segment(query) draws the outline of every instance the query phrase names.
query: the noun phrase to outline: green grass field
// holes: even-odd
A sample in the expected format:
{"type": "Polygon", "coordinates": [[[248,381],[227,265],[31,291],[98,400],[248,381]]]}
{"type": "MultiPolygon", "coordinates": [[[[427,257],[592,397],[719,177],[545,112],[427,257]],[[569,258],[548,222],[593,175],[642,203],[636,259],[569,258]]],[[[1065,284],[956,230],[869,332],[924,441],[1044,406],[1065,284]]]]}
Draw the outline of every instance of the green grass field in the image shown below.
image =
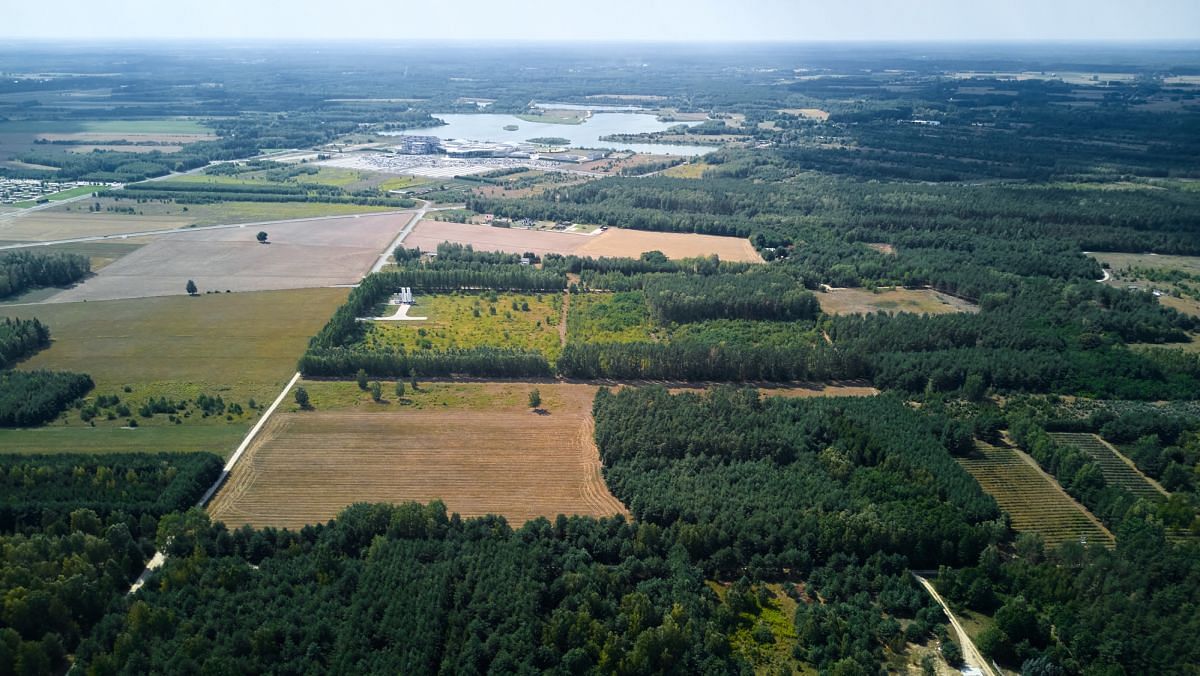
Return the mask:
{"type": "MultiPolygon", "coordinates": [[[[519,294],[462,293],[416,296],[417,303],[408,311],[410,316],[427,317],[427,321],[372,321],[363,342],[366,347],[402,347],[406,350],[469,348],[483,345],[541,351],[550,360],[556,359],[561,349],[558,327],[560,319],[561,295],[555,294],[519,294]],[[513,309],[514,302],[520,308],[527,304],[529,310],[513,309]]],[[[388,315],[395,311],[395,307],[381,306],[379,310],[388,315]]]]}
{"type": "Polygon", "coordinates": [[[654,332],[644,294],[638,290],[633,292],[576,294],[571,297],[571,304],[568,320],[568,340],[576,342],[634,342],[654,340],[654,332]]]}
{"type": "MultiPolygon", "coordinates": [[[[131,417],[139,423],[138,431],[159,428],[164,444],[176,435],[187,449],[239,439],[292,375],[310,336],[314,334],[349,293],[344,288],[149,298],[129,300],[0,307],[0,316],[37,317],[51,328],[53,345],[20,364],[17,368],[67,370],[90,374],[97,386],[85,401],[87,405],[101,395],[118,396],[131,414],[108,420],[107,409],[92,421],[96,430],[119,430],[131,417]],[[151,398],[194,402],[202,394],[241,406],[242,411],[206,416],[193,404],[180,413],[178,425],[161,413],[145,419],[136,410],[151,398]],[[193,433],[199,426],[225,432],[193,433]]],[[[82,419],[80,410],[70,409],[46,428],[11,432],[7,439],[43,449],[62,439],[66,445],[80,443],[67,431],[53,437],[51,430],[93,429],[82,419]]],[[[114,432],[87,437],[93,447],[121,450],[129,436],[114,432]]],[[[237,443],[219,448],[204,446],[205,450],[228,453],[237,443]]]]}
{"type": "Polygon", "coordinates": [[[131,452],[188,452],[205,451],[228,457],[244,437],[248,429],[246,425],[197,425],[161,426],[143,425],[131,430],[117,427],[90,427],[77,421],[69,426],[53,426],[30,429],[0,429],[0,448],[12,453],[108,453],[131,452]]]}
{"type": "MultiPolygon", "coordinates": [[[[51,202],[61,201],[82,195],[86,195],[103,189],[103,186],[80,186],[48,195],[43,198],[51,202]]],[[[39,203],[36,201],[15,202],[13,206],[20,207],[29,207],[34,206],[39,203]]]]}
{"type": "Polygon", "coordinates": [[[583,111],[553,110],[546,110],[540,113],[524,114],[514,115],[519,119],[527,122],[540,123],[577,125],[582,124],[587,118],[587,113],[583,111]]]}
{"type": "MultiPolygon", "coordinates": [[[[398,399],[395,393],[395,379],[380,380],[383,394],[382,402],[375,402],[369,391],[361,390],[353,381],[301,380],[296,387],[304,387],[309,394],[311,406],[317,411],[392,412],[408,410],[438,410],[447,408],[460,410],[481,411],[504,409],[518,409],[527,406],[529,391],[538,387],[542,400],[542,408],[552,412],[567,406],[573,388],[582,386],[555,383],[418,381],[418,390],[412,390],[409,380],[405,379],[405,395],[398,399]]],[[[294,412],[300,410],[290,394],[278,410],[294,412]]]]}

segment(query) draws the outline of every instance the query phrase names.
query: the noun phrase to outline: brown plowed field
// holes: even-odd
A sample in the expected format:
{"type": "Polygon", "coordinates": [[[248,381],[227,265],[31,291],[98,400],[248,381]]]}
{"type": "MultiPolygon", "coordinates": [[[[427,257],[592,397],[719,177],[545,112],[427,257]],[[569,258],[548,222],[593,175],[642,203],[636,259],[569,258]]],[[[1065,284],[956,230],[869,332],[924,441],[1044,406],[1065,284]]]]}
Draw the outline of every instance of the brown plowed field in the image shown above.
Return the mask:
{"type": "Polygon", "coordinates": [[[611,228],[597,235],[566,232],[543,231],[426,220],[419,223],[403,243],[406,247],[432,251],[443,241],[472,245],[476,250],[518,253],[531,252],[541,255],[553,253],[598,257],[638,257],[642,252],[661,250],[668,258],[677,259],[716,254],[723,260],[763,262],[748,239],[686,233],[662,233],[611,228]]]}
{"type": "Polygon", "coordinates": [[[515,526],[541,515],[552,519],[560,513],[599,516],[629,513],[608,490],[602,478],[598,452],[593,441],[590,408],[595,386],[566,384],[539,384],[544,400],[556,402],[541,416],[520,405],[480,406],[478,398],[463,399],[463,406],[371,412],[323,411],[276,413],[234,470],[210,507],[213,516],[233,527],[245,524],[294,528],[331,519],[352,502],[391,502],[443,500],[450,511],[469,516],[500,513],[515,526]]]}
{"type": "Polygon", "coordinates": [[[185,294],[186,280],[193,279],[201,291],[254,291],[324,287],[356,283],[412,216],[407,213],[309,219],[225,229],[200,230],[160,236],[147,245],[113,263],[79,285],[55,295],[49,302],[95,301],[185,294]],[[255,236],[260,229],[268,232],[271,244],[258,244],[255,236]]]}

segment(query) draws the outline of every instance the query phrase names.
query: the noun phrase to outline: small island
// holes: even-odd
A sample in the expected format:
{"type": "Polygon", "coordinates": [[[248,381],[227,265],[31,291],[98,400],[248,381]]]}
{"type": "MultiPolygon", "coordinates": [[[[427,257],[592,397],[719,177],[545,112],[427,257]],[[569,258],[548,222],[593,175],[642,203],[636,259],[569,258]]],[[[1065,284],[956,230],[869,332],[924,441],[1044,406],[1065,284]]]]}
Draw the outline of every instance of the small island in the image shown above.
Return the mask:
{"type": "Polygon", "coordinates": [[[570,139],[562,137],[535,137],[533,138],[527,139],[527,142],[535,144],[553,146],[564,146],[570,144],[570,139]]]}
{"type": "Polygon", "coordinates": [[[506,125],[502,128],[506,131],[517,131],[519,128],[519,126],[514,124],[508,124],[510,125],[506,125]]]}

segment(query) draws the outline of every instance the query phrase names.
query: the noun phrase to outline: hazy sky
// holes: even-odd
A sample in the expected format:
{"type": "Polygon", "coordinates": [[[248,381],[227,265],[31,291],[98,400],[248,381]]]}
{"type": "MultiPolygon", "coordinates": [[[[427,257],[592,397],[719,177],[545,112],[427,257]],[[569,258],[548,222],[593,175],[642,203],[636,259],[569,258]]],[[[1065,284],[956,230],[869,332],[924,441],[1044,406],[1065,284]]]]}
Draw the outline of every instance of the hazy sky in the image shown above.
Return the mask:
{"type": "Polygon", "coordinates": [[[826,40],[1200,40],[1200,0],[482,0],[152,0],[7,0],[0,14],[0,33],[3,37],[86,39],[153,38],[396,39],[410,38],[675,41],[826,40]]]}

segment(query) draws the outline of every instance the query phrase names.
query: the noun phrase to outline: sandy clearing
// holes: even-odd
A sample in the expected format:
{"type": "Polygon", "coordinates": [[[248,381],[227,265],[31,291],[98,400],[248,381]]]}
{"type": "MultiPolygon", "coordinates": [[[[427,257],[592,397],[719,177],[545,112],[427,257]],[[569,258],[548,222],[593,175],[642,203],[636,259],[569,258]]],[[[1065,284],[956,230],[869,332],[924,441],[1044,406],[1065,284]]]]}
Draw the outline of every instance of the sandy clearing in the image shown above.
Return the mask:
{"type": "Polygon", "coordinates": [[[779,112],[790,115],[823,121],[829,119],[830,112],[815,108],[796,108],[794,109],[780,109],[779,112]]]}
{"type": "Polygon", "coordinates": [[[761,262],[761,258],[747,239],[685,233],[661,233],[611,228],[598,234],[531,230],[423,220],[405,240],[406,247],[432,251],[444,241],[471,245],[480,251],[502,251],[516,253],[532,252],[539,255],[554,253],[598,257],[636,257],[647,251],[660,250],[669,258],[676,259],[717,254],[723,260],[761,262]]]}
{"type": "Polygon", "coordinates": [[[583,256],[616,256],[637,257],[643,252],[657,250],[663,252],[668,258],[679,259],[716,254],[724,261],[763,262],[761,258],[748,239],[688,233],[663,233],[611,228],[602,234],[591,239],[576,251],[583,256]]]}
{"type": "Polygon", "coordinates": [[[371,267],[380,252],[409,220],[409,214],[394,214],[318,219],[261,226],[269,233],[271,244],[260,244],[254,239],[260,227],[229,228],[165,235],[115,262],[81,284],[53,296],[48,302],[88,301],[184,294],[187,280],[194,280],[202,293],[209,291],[247,291],[323,287],[356,283],[371,267]]]}
{"type": "Polygon", "coordinates": [[[562,390],[568,400],[542,416],[525,409],[467,410],[452,407],[442,410],[404,410],[368,413],[317,411],[276,414],[251,446],[211,505],[212,516],[234,527],[247,522],[254,526],[296,527],[326,521],[353,502],[391,502],[444,500],[449,510],[471,517],[490,513],[503,515],[515,526],[542,515],[551,519],[561,513],[602,516],[628,512],[609,492],[601,477],[599,455],[592,438],[591,404],[595,386],[545,383],[539,388],[562,390]]]}
{"type": "Polygon", "coordinates": [[[554,253],[568,254],[573,253],[588,240],[589,236],[578,233],[542,231],[425,220],[420,222],[403,243],[409,248],[419,248],[424,251],[433,251],[444,241],[472,245],[475,249],[483,251],[500,251],[514,253],[532,252],[539,255],[554,253]]]}
{"type": "Polygon", "coordinates": [[[853,314],[872,313],[877,311],[940,314],[959,312],[978,312],[978,306],[958,298],[930,289],[887,289],[876,292],[859,288],[840,288],[815,294],[824,313],[831,314],[853,314]]]}
{"type": "MultiPolygon", "coordinates": [[[[863,381],[837,381],[832,383],[809,382],[792,383],[787,385],[773,384],[752,384],[747,386],[756,387],[762,397],[804,398],[821,397],[861,397],[878,395],[880,391],[863,381]]],[[[669,391],[675,394],[686,392],[701,393],[709,389],[710,385],[704,384],[670,386],[669,391]]]]}

